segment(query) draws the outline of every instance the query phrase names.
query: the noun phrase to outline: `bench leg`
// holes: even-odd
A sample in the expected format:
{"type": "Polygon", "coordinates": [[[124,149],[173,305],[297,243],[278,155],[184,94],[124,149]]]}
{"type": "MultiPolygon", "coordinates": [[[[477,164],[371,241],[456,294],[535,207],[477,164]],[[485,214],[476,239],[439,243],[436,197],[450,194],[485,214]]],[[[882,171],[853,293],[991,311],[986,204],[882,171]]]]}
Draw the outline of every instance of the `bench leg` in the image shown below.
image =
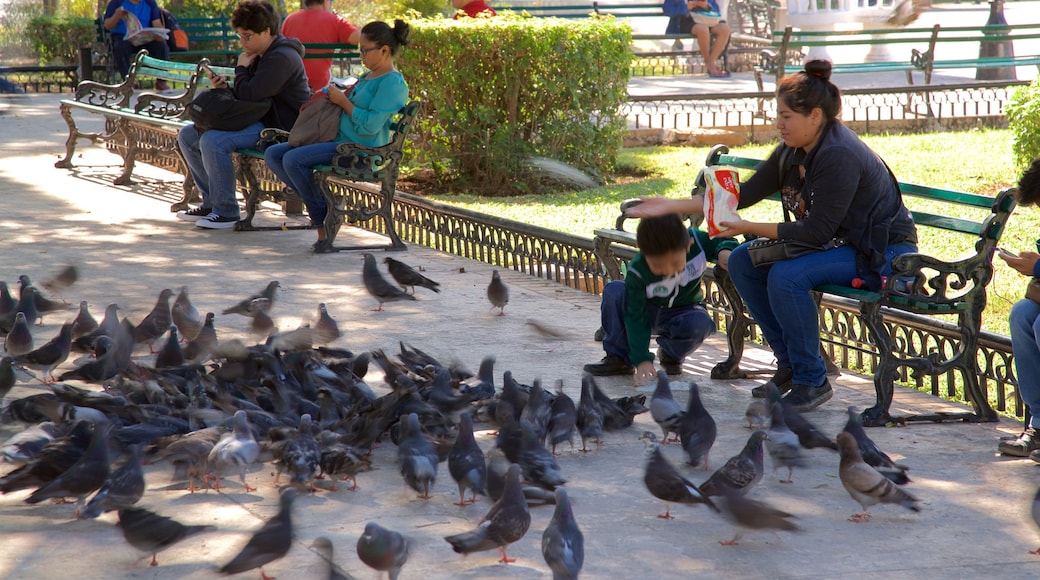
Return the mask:
{"type": "Polygon", "coordinates": [[[382,180],[379,204],[374,210],[366,208],[348,209],[346,205],[346,196],[338,196],[333,192],[326,175],[319,178],[319,183],[328,207],[328,213],[325,220],[326,242],[320,252],[331,252],[365,250],[406,251],[407,247],[397,233],[393,217],[393,201],[396,191],[396,168],[382,180]],[[384,224],[385,234],[390,240],[390,244],[377,244],[342,246],[334,246],[336,236],[345,221],[351,223],[366,222],[376,217],[381,218],[384,224]]]}
{"type": "Polygon", "coordinates": [[[86,133],[80,132],[72,115],[71,108],[65,104],[60,104],[60,113],[69,128],[69,135],[66,141],[66,150],[65,157],[54,163],[55,168],[61,168],[68,169],[73,168],[72,159],[79,139],[88,139],[92,143],[96,143],[99,138],[106,138],[106,134],[102,132],[86,133]]]}
{"type": "Polygon", "coordinates": [[[749,323],[749,319],[744,311],[744,304],[728,274],[723,268],[716,266],[714,270],[715,282],[725,297],[732,313],[727,328],[727,337],[729,352],[727,358],[713,367],[710,375],[712,379],[741,379],[747,377],[747,373],[738,368],[742,356],[749,323]]]}
{"type": "Polygon", "coordinates": [[[182,199],[171,205],[170,210],[172,212],[186,211],[191,208],[190,204],[201,202],[201,198],[190,171],[179,149],[175,148],[179,159],[180,171],[184,176],[182,184],[182,199]]]}
{"type": "Polygon", "coordinates": [[[124,168],[122,174],[112,182],[116,185],[127,186],[132,184],[131,178],[135,165],[136,157],[137,153],[140,148],[137,139],[132,135],[130,125],[123,121],[117,121],[117,131],[122,135],[124,168]]]}

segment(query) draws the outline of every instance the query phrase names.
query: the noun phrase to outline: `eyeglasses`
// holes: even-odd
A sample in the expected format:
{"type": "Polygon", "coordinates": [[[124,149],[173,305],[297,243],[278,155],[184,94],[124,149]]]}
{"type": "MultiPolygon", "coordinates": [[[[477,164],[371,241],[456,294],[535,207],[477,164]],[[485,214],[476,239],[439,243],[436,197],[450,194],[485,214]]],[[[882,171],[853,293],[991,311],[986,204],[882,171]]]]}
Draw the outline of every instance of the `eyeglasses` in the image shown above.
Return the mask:
{"type": "Polygon", "coordinates": [[[241,42],[247,42],[249,41],[257,35],[256,33],[250,33],[252,32],[248,33],[240,34],[237,35],[241,42]]]}
{"type": "Polygon", "coordinates": [[[359,52],[362,57],[373,51],[381,50],[384,46],[379,46],[371,47],[367,48],[359,46],[359,52]]]}

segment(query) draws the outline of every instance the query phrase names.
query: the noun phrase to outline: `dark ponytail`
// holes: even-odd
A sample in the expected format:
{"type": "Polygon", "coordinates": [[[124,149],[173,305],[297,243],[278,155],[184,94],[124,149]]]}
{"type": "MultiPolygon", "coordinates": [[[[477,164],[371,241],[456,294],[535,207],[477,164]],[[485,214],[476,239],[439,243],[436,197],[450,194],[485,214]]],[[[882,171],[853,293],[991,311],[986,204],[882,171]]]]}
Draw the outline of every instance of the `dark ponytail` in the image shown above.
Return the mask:
{"type": "Polygon", "coordinates": [[[804,70],[784,77],[777,85],[777,99],[795,112],[806,115],[816,108],[820,108],[828,122],[837,120],[841,110],[841,93],[837,86],[830,82],[832,71],[832,64],[825,60],[810,60],[804,64],[804,70]]]}
{"type": "Polygon", "coordinates": [[[410,34],[410,25],[403,21],[399,19],[394,21],[393,29],[386,22],[380,21],[376,21],[366,24],[361,30],[361,34],[367,39],[378,45],[379,47],[386,46],[390,47],[391,55],[396,55],[400,47],[407,45],[410,34]]]}

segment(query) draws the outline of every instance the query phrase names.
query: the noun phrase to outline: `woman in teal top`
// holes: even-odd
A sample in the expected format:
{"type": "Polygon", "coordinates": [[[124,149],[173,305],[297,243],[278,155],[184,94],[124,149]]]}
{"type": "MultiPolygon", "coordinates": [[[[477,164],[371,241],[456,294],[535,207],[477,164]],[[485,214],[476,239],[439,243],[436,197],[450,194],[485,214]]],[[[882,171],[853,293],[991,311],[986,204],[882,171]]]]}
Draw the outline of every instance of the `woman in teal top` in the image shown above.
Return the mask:
{"type": "Polygon", "coordinates": [[[361,30],[359,49],[362,62],[369,70],[346,93],[331,85],[326,90],[329,100],[343,109],[336,140],[296,147],[283,143],[270,146],[265,153],[265,162],[278,177],[298,193],[306,206],[312,225],[318,232],[318,238],[313,247],[315,252],[327,251],[324,224],[327,213],[327,203],[314,180],[313,166],[329,164],[336,154],[339,143],[348,142],[371,147],[383,146],[390,142],[390,125],[393,117],[407,102],[409,92],[403,77],[395,68],[393,59],[400,47],[406,45],[410,29],[407,23],[396,19],[392,28],[387,23],[379,21],[366,24],[361,30]]]}

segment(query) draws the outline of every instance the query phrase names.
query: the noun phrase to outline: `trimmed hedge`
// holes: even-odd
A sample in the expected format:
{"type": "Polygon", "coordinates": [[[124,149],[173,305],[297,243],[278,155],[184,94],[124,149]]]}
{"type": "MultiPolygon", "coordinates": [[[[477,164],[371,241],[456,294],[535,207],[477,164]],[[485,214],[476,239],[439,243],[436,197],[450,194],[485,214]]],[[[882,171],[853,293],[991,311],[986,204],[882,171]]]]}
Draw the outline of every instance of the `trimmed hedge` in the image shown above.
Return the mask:
{"type": "Polygon", "coordinates": [[[494,18],[453,20],[443,19],[412,20],[412,40],[396,60],[413,93],[426,102],[412,159],[433,170],[441,183],[466,187],[470,192],[488,195],[514,195],[539,190],[542,176],[527,169],[533,155],[557,160],[594,175],[606,175],[613,171],[625,128],[625,120],[617,111],[626,98],[629,72],[631,28],[608,17],[571,20],[502,16],[494,18]]]}
{"type": "Polygon", "coordinates": [[[31,40],[33,51],[43,65],[56,64],[70,65],[78,63],[80,47],[92,46],[96,37],[95,25],[92,19],[80,17],[62,17],[40,16],[32,19],[29,24],[27,33],[31,40]]]}

